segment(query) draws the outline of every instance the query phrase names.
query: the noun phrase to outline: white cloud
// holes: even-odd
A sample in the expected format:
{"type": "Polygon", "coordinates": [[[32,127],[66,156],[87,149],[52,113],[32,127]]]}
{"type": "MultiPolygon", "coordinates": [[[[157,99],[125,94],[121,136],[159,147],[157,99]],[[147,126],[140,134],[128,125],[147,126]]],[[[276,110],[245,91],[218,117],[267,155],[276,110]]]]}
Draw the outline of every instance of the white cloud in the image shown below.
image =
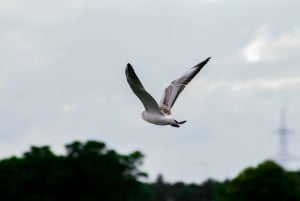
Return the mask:
{"type": "Polygon", "coordinates": [[[195,2],[200,3],[212,4],[219,3],[230,3],[236,1],[234,0],[195,0],[195,2]]]}
{"type": "Polygon", "coordinates": [[[254,39],[248,44],[246,46],[242,51],[242,55],[248,62],[252,63],[264,61],[274,61],[279,60],[290,55],[295,51],[299,51],[300,47],[300,27],[295,28],[276,37],[272,36],[270,26],[266,25],[261,25],[257,30],[254,39]]]}
{"type": "Polygon", "coordinates": [[[6,48],[12,51],[15,51],[23,54],[26,53],[35,53],[39,50],[38,49],[35,44],[32,43],[32,42],[25,38],[25,34],[23,30],[13,29],[12,30],[8,30],[0,32],[0,35],[2,39],[2,43],[4,43],[6,48]]]}
{"type": "Polygon", "coordinates": [[[192,86],[186,89],[187,93],[189,94],[193,94],[196,88],[197,89],[202,89],[202,91],[210,92],[215,91],[227,91],[234,93],[254,91],[265,90],[272,91],[276,91],[293,88],[300,88],[300,76],[285,76],[287,77],[265,78],[267,79],[259,78],[250,80],[240,81],[234,81],[232,82],[223,80],[219,81],[209,81],[204,79],[200,80],[195,80],[195,81],[192,86]]]}
{"type": "Polygon", "coordinates": [[[296,76],[294,77],[286,77],[270,79],[257,79],[243,82],[239,82],[235,83],[231,86],[231,90],[234,92],[238,92],[246,90],[265,90],[276,91],[281,90],[286,88],[295,87],[300,87],[300,76],[296,76]]]}
{"type": "Polygon", "coordinates": [[[50,56],[45,54],[43,49],[40,46],[37,41],[30,37],[29,33],[25,30],[21,29],[12,29],[0,31],[0,42],[2,46],[0,52],[3,56],[3,58],[0,62],[3,68],[10,72],[34,70],[38,70],[43,69],[49,64],[50,60],[50,56]]]}
{"type": "MultiPolygon", "coordinates": [[[[294,105],[299,99],[297,93],[300,89],[300,75],[296,76],[287,76],[273,77],[231,81],[232,80],[212,80],[204,79],[194,80],[184,91],[177,101],[173,110],[173,114],[177,117],[181,114],[183,118],[187,117],[191,121],[198,121],[199,118],[206,118],[215,112],[226,118],[226,116],[230,117],[228,120],[232,119],[242,111],[246,113],[250,111],[254,113],[259,111],[262,112],[261,107],[266,113],[270,112],[265,107],[272,108],[284,105],[294,105]],[[199,109],[194,109],[193,105],[199,105],[199,109]]],[[[209,129],[214,129],[213,126],[209,129]]]]}
{"type": "Polygon", "coordinates": [[[73,112],[77,110],[77,106],[73,104],[65,104],[64,106],[63,104],[62,110],[63,112],[68,113],[73,112]]]}
{"type": "Polygon", "coordinates": [[[24,3],[24,1],[18,0],[12,0],[6,1],[2,0],[4,1],[0,1],[0,16],[13,16],[22,14],[27,11],[26,10],[24,3]]]}

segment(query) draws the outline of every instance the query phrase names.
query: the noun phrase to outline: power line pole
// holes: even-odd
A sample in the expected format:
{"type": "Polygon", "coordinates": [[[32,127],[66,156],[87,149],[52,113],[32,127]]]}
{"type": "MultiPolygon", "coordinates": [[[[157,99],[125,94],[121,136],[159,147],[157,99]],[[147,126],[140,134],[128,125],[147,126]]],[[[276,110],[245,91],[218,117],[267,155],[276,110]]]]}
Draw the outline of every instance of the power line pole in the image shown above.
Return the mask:
{"type": "Polygon", "coordinates": [[[288,150],[288,135],[293,133],[292,132],[289,128],[288,130],[286,123],[285,110],[281,110],[280,117],[280,126],[277,132],[279,135],[279,146],[278,161],[280,165],[284,168],[288,168],[288,161],[293,158],[292,157],[289,153],[288,150]]]}

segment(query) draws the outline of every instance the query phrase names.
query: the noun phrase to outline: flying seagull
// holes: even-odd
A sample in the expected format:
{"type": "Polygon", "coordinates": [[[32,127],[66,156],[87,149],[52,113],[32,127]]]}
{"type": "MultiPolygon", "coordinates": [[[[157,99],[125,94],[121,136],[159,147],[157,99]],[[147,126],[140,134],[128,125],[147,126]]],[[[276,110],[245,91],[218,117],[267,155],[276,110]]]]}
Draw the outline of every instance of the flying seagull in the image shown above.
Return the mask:
{"type": "Polygon", "coordinates": [[[210,59],[210,57],[196,65],[190,69],[177,79],[171,82],[171,84],[165,89],[160,103],[157,103],[153,97],[147,92],[139,79],[135,73],[134,69],[130,63],[128,63],[125,71],[128,83],[131,88],[136,95],[141,101],[145,109],[142,113],[142,118],[146,121],[153,124],[160,125],[170,125],[174,127],[178,127],[187,121],[178,121],[168,115],[172,114],[171,113],[171,109],[179,95],[183,90],[187,84],[191,81],[202,68],[210,59]]]}

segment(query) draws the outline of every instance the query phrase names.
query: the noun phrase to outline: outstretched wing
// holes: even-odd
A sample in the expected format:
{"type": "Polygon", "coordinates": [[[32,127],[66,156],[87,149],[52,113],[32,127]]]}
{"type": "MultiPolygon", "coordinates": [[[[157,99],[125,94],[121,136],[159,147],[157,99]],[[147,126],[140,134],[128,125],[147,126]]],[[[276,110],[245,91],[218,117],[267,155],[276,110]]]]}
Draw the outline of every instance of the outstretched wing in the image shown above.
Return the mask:
{"type": "Polygon", "coordinates": [[[171,109],[179,95],[183,90],[188,83],[193,79],[202,68],[210,59],[210,57],[193,67],[189,70],[182,76],[179,78],[171,82],[171,83],[165,90],[162,98],[159,105],[161,110],[162,111],[167,114],[171,114],[171,109]]]}
{"type": "Polygon", "coordinates": [[[152,113],[157,113],[162,114],[159,108],[158,104],[152,96],[146,91],[136,74],[132,66],[128,62],[126,69],[125,74],[126,72],[127,81],[129,85],[138,98],[140,99],[146,111],[152,113]]]}

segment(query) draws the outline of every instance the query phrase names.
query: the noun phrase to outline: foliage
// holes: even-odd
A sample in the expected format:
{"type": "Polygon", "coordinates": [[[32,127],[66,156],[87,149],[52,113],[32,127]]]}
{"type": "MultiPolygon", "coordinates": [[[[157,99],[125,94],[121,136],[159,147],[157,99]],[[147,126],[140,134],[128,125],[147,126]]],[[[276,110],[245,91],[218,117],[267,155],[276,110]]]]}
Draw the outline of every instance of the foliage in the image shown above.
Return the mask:
{"type": "Polygon", "coordinates": [[[150,190],[151,193],[145,201],[213,201],[216,189],[219,184],[218,182],[210,179],[199,185],[200,184],[186,184],[182,182],[177,182],[173,184],[167,183],[164,180],[162,175],[158,175],[156,182],[151,185],[147,187],[151,189],[150,190]]]}
{"type": "Polygon", "coordinates": [[[143,155],[139,152],[134,152],[128,155],[121,155],[113,150],[109,150],[103,142],[89,141],[85,143],[75,142],[66,146],[67,152],[66,156],[58,156],[53,153],[48,146],[38,147],[33,146],[29,152],[24,153],[23,157],[13,157],[0,161],[0,201],[20,200],[33,201],[37,200],[42,201],[72,200],[85,201],[99,200],[104,201],[130,201],[139,199],[140,183],[137,179],[141,176],[145,176],[145,174],[139,171],[138,166],[142,163],[143,155]]]}
{"type": "Polygon", "coordinates": [[[126,155],[121,155],[114,150],[108,149],[103,142],[91,141],[84,143],[76,141],[66,146],[66,154],[60,156],[53,153],[49,146],[32,146],[30,150],[24,153],[22,157],[13,157],[0,160],[0,201],[57,201],[61,200],[84,201],[180,201],[291,201],[300,200],[300,171],[296,172],[288,172],[272,161],[266,161],[256,167],[250,167],[245,169],[235,178],[231,180],[227,180],[221,183],[210,179],[201,184],[188,184],[181,182],[172,183],[165,182],[163,176],[159,175],[157,179],[154,183],[143,183],[138,179],[148,175],[138,169],[142,163],[143,155],[139,150],[126,155]]]}
{"type": "Polygon", "coordinates": [[[239,174],[236,178],[231,181],[225,182],[222,187],[220,187],[217,199],[219,201],[264,201],[268,200],[277,201],[289,201],[300,200],[300,180],[291,173],[287,172],[282,168],[272,161],[266,161],[255,168],[251,167],[247,168],[239,174]]]}

